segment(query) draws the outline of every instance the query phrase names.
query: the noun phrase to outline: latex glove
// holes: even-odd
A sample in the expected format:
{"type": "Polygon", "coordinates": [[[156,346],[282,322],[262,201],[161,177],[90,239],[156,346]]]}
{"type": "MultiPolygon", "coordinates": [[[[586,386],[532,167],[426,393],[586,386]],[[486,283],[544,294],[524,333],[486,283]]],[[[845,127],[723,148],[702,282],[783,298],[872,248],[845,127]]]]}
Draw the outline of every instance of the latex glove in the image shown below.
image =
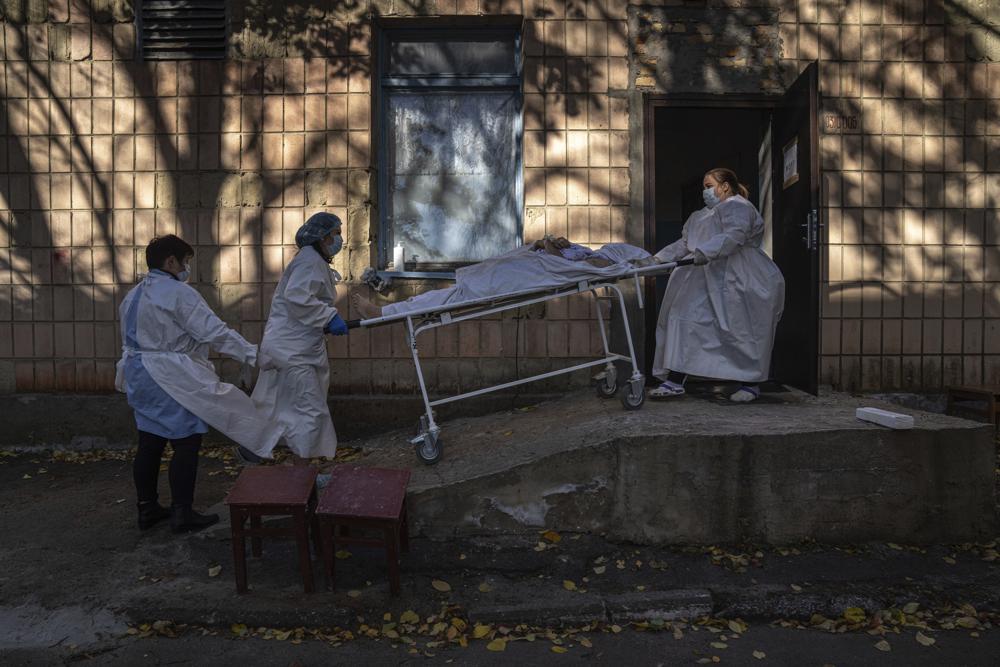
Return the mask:
{"type": "Polygon", "coordinates": [[[645,258],[630,261],[633,267],[640,268],[650,266],[655,264],[662,263],[654,254],[650,256],[645,258]]]}
{"type": "Polygon", "coordinates": [[[339,314],[335,314],[325,327],[324,331],[335,336],[348,335],[348,330],[347,323],[341,318],[339,314]]]}
{"type": "Polygon", "coordinates": [[[694,265],[704,265],[710,262],[705,254],[699,249],[695,249],[693,252],[694,265]]]}

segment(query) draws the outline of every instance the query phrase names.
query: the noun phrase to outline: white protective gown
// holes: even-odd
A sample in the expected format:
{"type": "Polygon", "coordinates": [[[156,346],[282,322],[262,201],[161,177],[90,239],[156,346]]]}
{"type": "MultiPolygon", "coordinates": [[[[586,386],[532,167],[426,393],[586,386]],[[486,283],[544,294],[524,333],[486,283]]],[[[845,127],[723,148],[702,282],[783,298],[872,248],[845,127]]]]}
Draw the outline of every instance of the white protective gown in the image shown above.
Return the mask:
{"type": "Polygon", "coordinates": [[[252,398],[259,408],[281,424],[285,431],[285,442],[291,450],[301,457],[333,457],[336,452],[337,439],[327,403],[330,378],[329,364],[324,328],[338,311],[334,306],[336,295],[334,274],[322,256],[309,245],[300,250],[287,266],[275,291],[261,346],[262,352],[273,361],[275,368],[261,370],[252,398]]]}
{"type": "Polygon", "coordinates": [[[665,380],[669,370],[704,377],[754,383],[767,380],[776,327],[784,306],[784,280],[778,268],[761,248],[764,223],[754,206],[741,195],[728,198],[713,208],[704,208],[692,214],[684,225],[682,238],[655,255],[663,263],[689,257],[697,248],[710,260],[707,265],[680,267],[671,274],[661,307],[656,332],[656,351],[653,370],[655,376],[665,380]]]}
{"type": "Polygon", "coordinates": [[[257,346],[250,343],[219,319],[195,289],[163,272],[153,271],[127,294],[120,308],[122,323],[137,298],[136,331],[137,347],[123,345],[123,355],[117,366],[115,385],[118,391],[127,392],[129,379],[126,369],[129,358],[138,357],[151,379],[182,407],[234,441],[255,452],[269,451],[281,436],[281,428],[255,409],[251,398],[235,386],[221,381],[208,357],[210,348],[243,363],[255,365],[258,353],[257,346]]]}

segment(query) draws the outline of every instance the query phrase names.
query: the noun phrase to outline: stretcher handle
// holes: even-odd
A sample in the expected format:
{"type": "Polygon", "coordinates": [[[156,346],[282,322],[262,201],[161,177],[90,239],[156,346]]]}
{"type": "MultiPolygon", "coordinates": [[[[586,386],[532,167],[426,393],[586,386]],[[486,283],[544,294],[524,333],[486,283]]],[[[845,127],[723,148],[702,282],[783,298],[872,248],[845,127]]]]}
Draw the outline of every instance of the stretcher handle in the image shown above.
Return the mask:
{"type": "Polygon", "coordinates": [[[682,266],[695,265],[695,260],[692,256],[691,258],[687,258],[676,261],[676,266],[678,267],[682,266]]]}
{"type": "Polygon", "coordinates": [[[362,320],[360,319],[355,319],[351,320],[347,320],[346,323],[348,330],[360,327],[362,320]]]}

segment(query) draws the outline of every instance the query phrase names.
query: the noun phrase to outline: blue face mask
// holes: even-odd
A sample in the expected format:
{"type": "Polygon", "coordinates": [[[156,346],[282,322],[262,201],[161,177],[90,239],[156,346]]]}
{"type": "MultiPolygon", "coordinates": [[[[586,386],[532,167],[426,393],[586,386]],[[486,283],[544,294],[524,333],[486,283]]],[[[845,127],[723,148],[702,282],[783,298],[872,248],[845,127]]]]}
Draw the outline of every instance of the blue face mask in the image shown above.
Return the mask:
{"type": "Polygon", "coordinates": [[[338,234],[334,238],[333,243],[329,245],[325,244],[323,246],[329,256],[332,257],[339,253],[342,248],[343,244],[342,236],[338,234]]]}
{"type": "Polygon", "coordinates": [[[715,191],[715,187],[709,187],[703,190],[703,198],[705,203],[707,207],[712,208],[719,204],[720,200],[715,191]]]}
{"type": "Polygon", "coordinates": [[[186,282],[190,276],[191,272],[190,269],[190,265],[186,263],[184,266],[184,269],[176,274],[176,278],[181,282],[186,282]]]}

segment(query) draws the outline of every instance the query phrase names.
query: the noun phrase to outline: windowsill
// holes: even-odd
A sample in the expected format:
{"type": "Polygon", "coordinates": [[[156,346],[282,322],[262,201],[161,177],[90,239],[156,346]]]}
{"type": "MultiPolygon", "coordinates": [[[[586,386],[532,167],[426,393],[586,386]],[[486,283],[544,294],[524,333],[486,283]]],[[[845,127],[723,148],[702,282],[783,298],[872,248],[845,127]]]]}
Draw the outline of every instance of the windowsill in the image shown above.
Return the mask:
{"type": "Polygon", "coordinates": [[[405,279],[447,280],[455,280],[455,271],[399,271],[379,270],[377,273],[380,278],[405,279]]]}

